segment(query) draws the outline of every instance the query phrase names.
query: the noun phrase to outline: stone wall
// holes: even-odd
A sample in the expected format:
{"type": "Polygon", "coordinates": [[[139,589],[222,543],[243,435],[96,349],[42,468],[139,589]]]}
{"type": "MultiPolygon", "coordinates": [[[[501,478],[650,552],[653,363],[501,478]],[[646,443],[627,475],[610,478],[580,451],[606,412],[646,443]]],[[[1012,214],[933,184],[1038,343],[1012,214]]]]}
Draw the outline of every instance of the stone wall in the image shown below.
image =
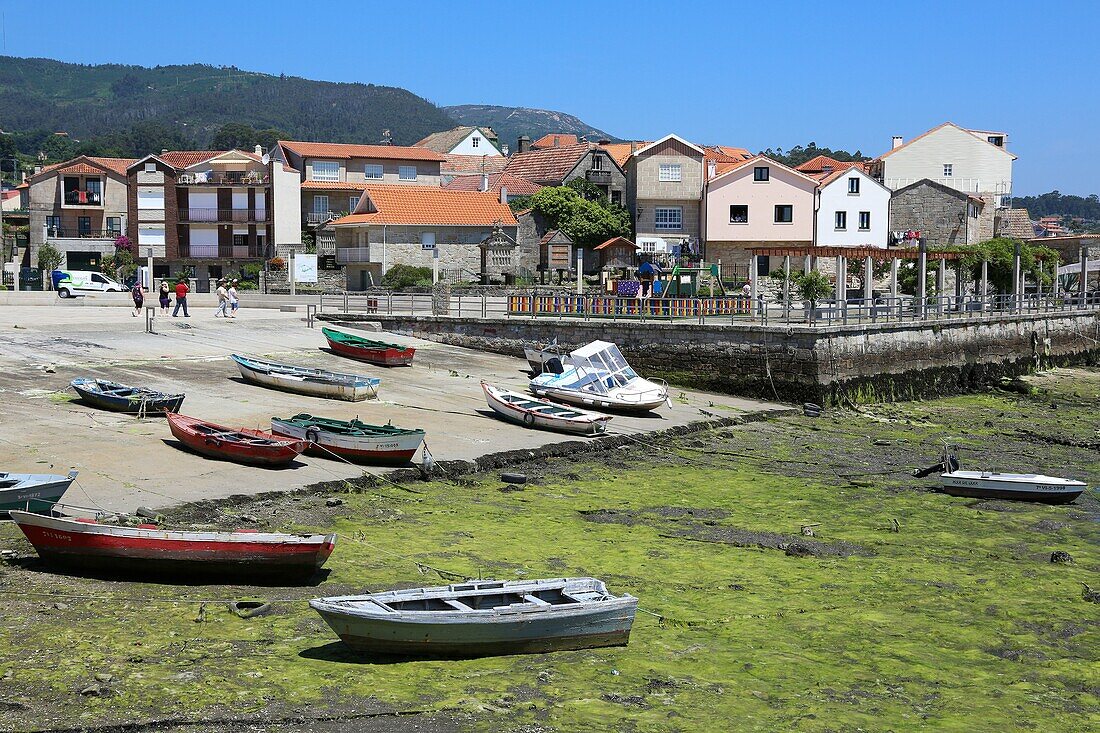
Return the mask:
{"type": "Polygon", "coordinates": [[[897,231],[918,230],[931,247],[968,244],[977,241],[977,219],[968,216],[968,197],[964,194],[936,185],[921,184],[896,191],[890,202],[890,228],[897,231]],[[968,236],[970,228],[974,229],[973,236],[968,236]]]}
{"type": "Polygon", "coordinates": [[[1100,364],[1100,313],[1095,312],[995,317],[982,320],[927,321],[921,324],[864,324],[832,327],[686,324],[577,321],[373,316],[325,313],[321,319],[337,322],[381,321],[383,329],[454,345],[522,357],[524,346],[556,340],[567,350],[597,339],[616,342],[640,374],[666,378],[671,384],[793,402],[808,401],[823,403],[924,398],[978,390],[996,382],[1003,376],[1015,376],[1048,366],[1079,363],[1100,364]]]}

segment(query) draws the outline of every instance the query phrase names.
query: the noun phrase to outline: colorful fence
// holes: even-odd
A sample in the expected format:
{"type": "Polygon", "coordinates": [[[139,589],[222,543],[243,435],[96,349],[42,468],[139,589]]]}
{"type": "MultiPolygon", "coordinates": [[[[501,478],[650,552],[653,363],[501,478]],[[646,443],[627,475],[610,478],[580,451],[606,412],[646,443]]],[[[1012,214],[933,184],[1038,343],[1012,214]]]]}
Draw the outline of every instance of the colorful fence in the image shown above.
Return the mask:
{"type": "Polygon", "coordinates": [[[694,298],[624,298],[609,296],[560,295],[556,294],[534,294],[516,295],[508,296],[508,314],[514,316],[565,316],[599,318],[696,318],[704,316],[730,316],[750,314],[750,299],[746,297],[694,298]]]}

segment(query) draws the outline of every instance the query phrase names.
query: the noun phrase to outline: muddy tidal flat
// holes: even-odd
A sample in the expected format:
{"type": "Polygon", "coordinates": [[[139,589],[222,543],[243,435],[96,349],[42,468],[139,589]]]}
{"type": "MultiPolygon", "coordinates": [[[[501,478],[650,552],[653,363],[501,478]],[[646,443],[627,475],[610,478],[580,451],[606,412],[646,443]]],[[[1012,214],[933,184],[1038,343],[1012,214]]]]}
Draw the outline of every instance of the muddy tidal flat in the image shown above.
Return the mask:
{"type": "Polygon", "coordinates": [[[915,403],[855,406],[814,418],[786,416],[653,442],[644,436],[606,452],[535,461],[509,468],[529,476],[526,486],[504,484],[496,473],[397,484],[375,477],[304,487],[303,491],[177,506],[165,511],[174,524],[340,533],[337,550],[311,587],[185,586],[63,576],[41,563],[14,524],[0,527],[0,694],[0,731],[93,730],[244,731],[713,731],[1096,730],[1100,725],[1100,602],[1100,501],[1096,487],[1064,507],[958,498],[932,492],[934,479],[914,479],[908,471],[936,460],[942,437],[961,445],[963,467],[1052,473],[1100,484],[1100,371],[1062,369],[1037,375],[1015,389],[915,403]],[[381,663],[352,656],[305,602],[311,597],[446,583],[453,576],[507,579],[591,575],[641,600],[627,647],[466,660],[381,663]],[[272,612],[245,620],[228,611],[227,600],[270,600],[272,612]],[[1069,553],[1070,562],[1051,563],[1055,551],[1069,553]]]}

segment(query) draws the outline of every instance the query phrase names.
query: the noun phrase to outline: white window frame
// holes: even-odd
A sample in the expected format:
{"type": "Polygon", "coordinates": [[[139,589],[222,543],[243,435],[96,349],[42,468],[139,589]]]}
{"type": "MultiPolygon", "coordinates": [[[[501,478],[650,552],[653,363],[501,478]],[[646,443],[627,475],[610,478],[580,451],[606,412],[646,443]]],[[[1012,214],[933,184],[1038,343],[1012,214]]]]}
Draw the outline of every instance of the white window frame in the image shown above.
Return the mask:
{"type": "Polygon", "coordinates": [[[660,163],[659,166],[658,178],[659,182],[682,182],[682,169],[681,164],[675,163],[660,163]]]}
{"type": "Polygon", "coordinates": [[[603,165],[603,155],[594,155],[592,161],[592,170],[599,171],[604,170],[603,165]]]}
{"type": "Polygon", "coordinates": [[[847,211],[836,211],[834,214],[834,228],[838,231],[845,231],[847,228],[847,211]]]}
{"type": "Polygon", "coordinates": [[[157,188],[145,189],[139,188],[137,192],[137,206],[138,210],[163,210],[165,207],[165,194],[163,188],[157,188]]]}
{"type": "Polygon", "coordinates": [[[435,232],[422,232],[421,234],[420,241],[422,250],[429,251],[436,249],[436,237],[435,232]]]}
{"type": "Polygon", "coordinates": [[[860,192],[860,178],[857,176],[853,176],[848,178],[848,193],[851,195],[858,195],[860,192]]]}
{"type": "Polygon", "coordinates": [[[157,171],[155,162],[146,162],[144,165],[144,173],[155,173],[157,171]]]}
{"type": "Polygon", "coordinates": [[[949,163],[947,164],[943,164],[943,177],[953,177],[953,164],[949,163]]]}
{"type": "Polygon", "coordinates": [[[478,148],[480,144],[480,138],[478,135],[474,135],[471,139],[471,147],[478,148]]]}
{"type": "Polygon", "coordinates": [[[413,181],[417,180],[418,171],[416,165],[401,165],[399,168],[399,180],[413,181]]]}
{"type": "Polygon", "coordinates": [[[770,178],[770,166],[755,166],[753,173],[753,183],[769,182],[770,178]]]}
{"type": "Polygon", "coordinates": [[[361,195],[349,195],[349,213],[354,212],[361,198],[361,195]]]}
{"type": "Polygon", "coordinates": [[[311,180],[323,182],[339,182],[340,178],[340,162],[329,160],[312,160],[312,176],[311,180]],[[334,165],[335,169],[331,169],[334,165]]]}
{"type": "Polygon", "coordinates": [[[859,231],[869,231],[871,228],[871,211],[859,211],[858,227],[859,231]]]}
{"type": "Polygon", "coordinates": [[[655,230],[668,231],[677,231],[683,229],[683,207],[654,207],[654,226],[655,230]]]}
{"type": "Polygon", "coordinates": [[[166,243],[166,226],[162,224],[160,225],[139,225],[138,230],[138,240],[137,244],[140,246],[164,246],[166,243]]]}
{"type": "Polygon", "coordinates": [[[330,211],[329,202],[329,195],[314,195],[313,197],[313,213],[320,214],[328,213],[330,211]],[[321,202],[323,202],[323,208],[321,208],[321,202]]]}
{"type": "Polygon", "coordinates": [[[384,166],[381,164],[364,164],[364,178],[367,180],[382,180],[384,177],[384,166]]]}
{"type": "Polygon", "coordinates": [[[749,205],[739,205],[730,205],[730,224],[749,224],[749,205]],[[745,216],[744,221],[735,221],[734,216],[733,210],[735,206],[739,207],[743,207],[745,210],[745,216]]]}

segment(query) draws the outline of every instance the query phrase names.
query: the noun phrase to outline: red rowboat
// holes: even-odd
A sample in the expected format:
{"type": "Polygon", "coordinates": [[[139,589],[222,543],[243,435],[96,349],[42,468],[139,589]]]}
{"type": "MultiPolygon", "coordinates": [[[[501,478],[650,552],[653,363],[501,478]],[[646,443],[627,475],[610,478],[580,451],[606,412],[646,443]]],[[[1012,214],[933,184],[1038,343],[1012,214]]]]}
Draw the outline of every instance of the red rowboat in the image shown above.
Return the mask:
{"type": "Polygon", "coordinates": [[[305,441],[281,438],[263,431],[247,429],[233,429],[174,413],[167,413],[167,420],[172,433],[184,446],[203,455],[258,466],[276,466],[288,464],[301,454],[309,444],[305,441]]]}
{"type": "Polygon", "coordinates": [[[415,353],[414,348],[364,338],[332,329],[322,328],[322,332],[328,342],[330,350],[340,355],[378,365],[387,366],[406,366],[411,364],[415,353]]]}
{"type": "Polygon", "coordinates": [[[247,531],[227,532],[166,530],[153,525],[126,526],[101,524],[91,520],[47,516],[15,510],[10,515],[45,561],[65,566],[122,573],[139,571],[153,576],[236,575],[239,582],[251,583],[254,578],[308,580],[323,565],[334,549],[337,535],[298,535],[247,531]]]}

